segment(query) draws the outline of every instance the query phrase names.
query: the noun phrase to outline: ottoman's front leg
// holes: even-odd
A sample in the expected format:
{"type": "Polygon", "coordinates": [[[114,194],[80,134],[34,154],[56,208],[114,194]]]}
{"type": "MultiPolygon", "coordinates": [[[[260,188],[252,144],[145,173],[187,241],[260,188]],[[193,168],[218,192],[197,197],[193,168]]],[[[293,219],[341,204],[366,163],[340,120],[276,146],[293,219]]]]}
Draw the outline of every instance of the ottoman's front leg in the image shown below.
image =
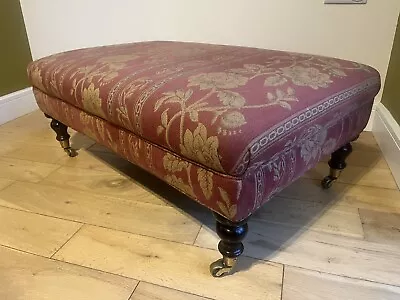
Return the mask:
{"type": "Polygon", "coordinates": [[[67,154],[71,157],[76,157],[77,153],[74,149],[70,147],[70,140],[69,142],[70,136],[67,130],[68,127],[59,121],[54,119],[50,116],[46,114],[45,115],[46,117],[52,119],[50,126],[56,133],[56,140],[59,141],[61,146],[67,154]]]}
{"type": "Polygon", "coordinates": [[[214,262],[210,265],[210,271],[213,277],[221,277],[228,274],[232,272],[234,266],[236,265],[238,257],[243,253],[244,249],[242,242],[246,235],[248,230],[247,219],[239,222],[233,222],[217,214],[214,214],[216,219],[216,231],[221,240],[218,245],[218,249],[223,256],[223,258],[218,260],[214,262]]]}
{"type": "Polygon", "coordinates": [[[330,174],[323,179],[321,183],[322,187],[325,189],[327,189],[331,187],[334,181],[336,181],[339,177],[341,173],[346,167],[346,163],[345,161],[352,151],[352,145],[349,143],[332,153],[330,161],[328,163],[330,167],[330,174]]]}

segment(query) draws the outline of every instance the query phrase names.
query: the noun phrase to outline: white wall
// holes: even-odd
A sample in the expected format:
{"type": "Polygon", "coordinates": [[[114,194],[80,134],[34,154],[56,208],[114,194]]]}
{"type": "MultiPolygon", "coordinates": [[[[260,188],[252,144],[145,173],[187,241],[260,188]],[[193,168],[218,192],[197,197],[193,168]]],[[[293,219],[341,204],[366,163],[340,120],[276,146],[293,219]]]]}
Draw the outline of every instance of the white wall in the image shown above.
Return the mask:
{"type": "Polygon", "coordinates": [[[116,43],[147,40],[180,40],[242,45],[320,54],[354,60],[374,66],[379,70],[384,78],[386,74],[398,16],[400,9],[400,0],[368,0],[368,5],[324,5],[322,0],[141,0],[20,0],[22,7],[33,56],[36,59],[53,53],[75,48],[116,43]]]}

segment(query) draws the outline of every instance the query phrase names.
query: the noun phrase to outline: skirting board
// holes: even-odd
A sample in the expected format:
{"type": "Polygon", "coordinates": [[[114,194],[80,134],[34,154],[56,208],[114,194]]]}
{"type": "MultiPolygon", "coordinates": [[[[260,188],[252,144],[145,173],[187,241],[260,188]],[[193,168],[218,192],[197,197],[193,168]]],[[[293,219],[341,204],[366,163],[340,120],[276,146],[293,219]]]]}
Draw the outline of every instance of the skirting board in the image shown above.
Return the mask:
{"type": "Polygon", "coordinates": [[[384,156],[388,163],[390,168],[399,188],[400,188],[400,126],[395,120],[391,114],[383,104],[379,103],[376,108],[376,114],[375,119],[373,125],[372,131],[382,151],[384,156]]]}
{"type": "Polygon", "coordinates": [[[22,90],[11,93],[4,96],[0,97],[0,125],[10,121],[33,111],[38,109],[33,93],[32,88],[27,88],[22,90]]]}
{"type": "Polygon", "coordinates": [[[374,104],[373,108],[372,109],[370,117],[365,129],[363,130],[366,131],[372,131],[373,127],[374,119],[375,121],[376,110],[377,104],[374,104]]]}

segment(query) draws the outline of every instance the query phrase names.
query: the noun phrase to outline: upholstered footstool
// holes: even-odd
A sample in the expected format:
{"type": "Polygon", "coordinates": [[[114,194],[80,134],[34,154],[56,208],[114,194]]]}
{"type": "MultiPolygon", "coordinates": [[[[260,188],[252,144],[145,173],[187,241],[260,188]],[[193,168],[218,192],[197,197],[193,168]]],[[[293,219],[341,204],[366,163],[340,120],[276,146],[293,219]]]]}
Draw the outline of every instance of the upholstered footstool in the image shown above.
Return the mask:
{"type": "Polygon", "coordinates": [[[177,42],[144,42],[76,50],[54,55],[35,61],[29,65],[28,71],[38,105],[45,115],[52,118],[51,124],[62,147],[71,156],[77,154],[70,147],[67,126],[85,134],[131,162],[148,171],[214,212],[216,219],[216,230],[221,239],[218,249],[224,257],[211,265],[211,275],[218,277],[229,273],[244,250],[242,241],[248,231],[247,220],[261,205],[316,164],[324,154],[333,154],[330,162],[331,174],[322,181],[323,188],[328,188],[346,166],[345,160],[352,150],[350,143],[357,137],[367,124],[375,97],[380,88],[380,75],[372,68],[358,63],[319,56],[241,47],[177,42]]]}

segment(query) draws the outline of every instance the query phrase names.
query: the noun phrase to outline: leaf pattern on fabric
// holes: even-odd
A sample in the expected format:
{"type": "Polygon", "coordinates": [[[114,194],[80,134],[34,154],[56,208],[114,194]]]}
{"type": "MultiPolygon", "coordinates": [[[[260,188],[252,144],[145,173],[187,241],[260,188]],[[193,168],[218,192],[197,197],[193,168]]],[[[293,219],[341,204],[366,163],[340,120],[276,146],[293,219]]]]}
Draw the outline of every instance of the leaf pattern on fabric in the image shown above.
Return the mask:
{"type": "Polygon", "coordinates": [[[165,128],[164,127],[159,125],[157,128],[157,135],[159,135],[163,132],[165,128]]]}
{"type": "Polygon", "coordinates": [[[204,169],[200,169],[200,168],[197,170],[198,180],[203,193],[207,200],[209,200],[210,199],[212,195],[213,185],[213,173],[204,169]]]}
{"type": "Polygon", "coordinates": [[[169,153],[167,153],[163,158],[163,163],[165,170],[169,171],[170,172],[176,172],[181,171],[185,168],[188,168],[189,164],[189,163],[184,161],[173,155],[169,153]]]}
{"type": "Polygon", "coordinates": [[[183,179],[181,178],[179,178],[175,175],[166,175],[165,178],[166,182],[173,186],[182,192],[191,197],[195,199],[196,197],[194,192],[190,185],[184,183],[183,179]]]}
{"type": "Polygon", "coordinates": [[[327,130],[324,128],[319,128],[319,126],[318,126],[314,128],[310,128],[311,131],[317,131],[314,133],[312,133],[306,138],[302,141],[300,154],[303,159],[306,163],[308,165],[312,159],[316,159],[317,157],[321,155],[323,146],[327,137],[327,130]]]}
{"type": "Polygon", "coordinates": [[[181,154],[186,157],[218,171],[223,171],[223,170],[218,153],[219,142],[216,136],[207,137],[207,130],[205,126],[201,123],[199,123],[196,129],[192,133],[188,128],[185,132],[183,142],[180,146],[181,154]]]}
{"type": "Polygon", "coordinates": [[[93,83],[91,83],[88,88],[84,88],[82,95],[82,101],[84,109],[89,112],[95,115],[105,118],[105,115],[103,111],[101,106],[102,104],[102,100],[99,95],[100,91],[97,87],[96,89],[93,83]]]}
{"type": "Polygon", "coordinates": [[[243,107],[246,102],[246,99],[238,93],[237,92],[227,91],[221,91],[219,92],[218,93],[218,97],[222,103],[226,106],[230,107],[237,108],[243,107]]]}
{"type": "Polygon", "coordinates": [[[191,121],[196,122],[200,121],[199,120],[199,115],[198,111],[192,110],[193,111],[189,111],[189,116],[191,120],[191,121]]]}
{"type": "Polygon", "coordinates": [[[46,90],[43,84],[43,78],[42,78],[40,69],[37,67],[32,71],[31,72],[30,76],[32,81],[35,82],[36,86],[41,90],[44,91],[46,90]]]}
{"type": "MultiPolygon", "coordinates": [[[[263,171],[266,179],[265,184],[260,190],[259,198],[249,198],[248,191],[254,190],[256,177],[250,177],[255,181],[237,181],[228,176],[224,176],[212,171],[213,175],[213,186],[211,198],[207,200],[198,180],[199,169],[205,170],[201,166],[188,162],[191,171],[187,168],[179,173],[167,174],[163,166],[163,160],[166,150],[156,147],[150,153],[152,146],[146,141],[123,130],[116,129],[114,125],[86,113],[67,103],[60,101],[54,97],[44,94],[35,88],[34,92],[39,105],[48,114],[60,120],[65,120],[65,124],[72,126],[80,132],[92,132],[90,136],[95,136],[96,141],[108,145],[107,139],[115,144],[121,145],[117,151],[127,159],[146,168],[159,177],[169,181],[181,191],[194,198],[208,207],[234,221],[238,221],[246,217],[248,212],[262,204],[270,194],[278,191],[282,186],[286,186],[304,170],[309,168],[313,161],[307,164],[301,156],[302,145],[305,140],[320,140],[311,136],[322,130],[327,130],[327,137],[322,147],[322,152],[328,154],[337,149],[339,145],[338,141],[352,138],[362,130],[365,122],[360,123],[357,119],[361,116],[367,120],[371,107],[364,106],[360,108],[356,106],[350,106],[350,114],[340,115],[333,115],[329,121],[320,125],[313,123],[291,138],[284,145],[272,164],[264,165],[271,160],[271,155],[258,163],[256,162],[248,167],[249,174],[257,174],[259,170],[263,171]],[[152,152],[153,160],[161,163],[160,168],[152,168],[148,158],[152,152]],[[102,126],[97,126],[96,122],[103,122],[106,134],[104,142],[100,139],[102,126]],[[112,135],[113,139],[109,139],[108,135],[112,135]],[[192,180],[195,188],[191,187],[192,180]]],[[[288,91],[280,87],[283,93],[288,91]]],[[[210,135],[211,130],[207,128],[210,135]]]]}
{"type": "Polygon", "coordinates": [[[333,138],[329,138],[325,143],[322,149],[322,153],[325,155],[328,155],[333,153],[336,149],[335,149],[337,146],[337,140],[333,138]]]}
{"type": "Polygon", "coordinates": [[[156,101],[156,103],[154,107],[154,111],[157,111],[160,107],[161,105],[169,103],[182,103],[190,99],[194,91],[190,89],[186,91],[179,89],[181,90],[175,90],[177,91],[163,93],[163,97],[162,97],[156,101]]]}
{"type": "Polygon", "coordinates": [[[218,201],[217,204],[223,214],[227,217],[232,219],[236,216],[237,212],[237,205],[232,205],[231,202],[230,198],[228,194],[223,188],[219,187],[218,187],[222,201],[218,201]]]}
{"type": "Polygon", "coordinates": [[[330,71],[331,75],[338,77],[345,77],[347,76],[345,72],[343,70],[339,69],[333,69],[330,71]]]}
{"type": "Polygon", "coordinates": [[[110,64],[114,64],[116,67],[121,68],[129,61],[133,60],[138,58],[139,56],[135,54],[122,54],[120,55],[114,55],[103,57],[97,60],[98,63],[110,65],[110,64]]]}
{"type": "Polygon", "coordinates": [[[289,102],[297,102],[299,101],[297,97],[295,95],[295,91],[290,87],[288,87],[286,91],[286,92],[280,89],[276,89],[275,94],[271,93],[272,92],[267,93],[266,98],[267,96],[267,101],[271,104],[279,105],[283,108],[290,110],[292,108],[289,102]]]}
{"type": "Polygon", "coordinates": [[[295,67],[289,67],[281,68],[282,74],[290,78],[295,85],[302,86],[306,86],[316,90],[320,88],[328,88],[329,84],[334,82],[330,78],[329,74],[321,73],[317,68],[311,67],[293,66],[295,67]]]}
{"type": "Polygon", "coordinates": [[[222,115],[221,122],[221,126],[222,126],[228,129],[233,129],[238,128],[247,123],[246,122],[244,115],[241,112],[237,111],[233,111],[222,115]]]}
{"type": "Polygon", "coordinates": [[[273,76],[267,77],[264,82],[264,85],[267,86],[279,86],[284,84],[287,83],[287,79],[279,75],[275,75],[273,76]]]}
{"type": "Polygon", "coordinates": [[[106,140],[109,148],[110,148],[116,153],[120,152],[118,151],[118,147],[119,143],[114,142],[113,138],[110,132],[111,131],[106,130],[107,139],[106,140]]]}
{"type": "Polygon", "coordinates": [[[161,122],[162,126],[167,127],[168,125],[168,110],[169,110],[167,107],[166,111],[165,109],[161,115],[161,122]]]}
{"type": "Polygon", "coordinates": [[[103,122],[100,120],[96,118],[95,121],[96,128],[98,133],[103,141],[104,139],[105,141],[105,135],[104,122],[103,122]]]}
{"type": "Polygon", "coordinates": [[[80,121],[83,125],[84,123],[84,131],[83,133],[88,136],[94,140],[98,140],[97,139],[95,132],[92,129],[93,125],[94,117],[87,114],[82,111],[79,116],[80,117],[80,121]]]}
{"type": "Polygon", "coordinates": [[[211,89],[215,88],[220,89],[227,89],[236,88],[242,86],[246,84],[248,80],[248,78],[238,74],[232,73],[216,72],[218,73],[210,73],[204,74],[206,73],[196,75],[189,77],[188,82],[189,80],[188,86],[199,86],[200,90],[211,89]]]}
{"type": "Polygon", "coordinates": [[[245,75],[251,75],[260,74],[273,71],[274,69],[270,67],[258,64],[244,64],[243,68],[239,68],[231,69],[230,71],[234,73],[237,73],[245,75]]]}

